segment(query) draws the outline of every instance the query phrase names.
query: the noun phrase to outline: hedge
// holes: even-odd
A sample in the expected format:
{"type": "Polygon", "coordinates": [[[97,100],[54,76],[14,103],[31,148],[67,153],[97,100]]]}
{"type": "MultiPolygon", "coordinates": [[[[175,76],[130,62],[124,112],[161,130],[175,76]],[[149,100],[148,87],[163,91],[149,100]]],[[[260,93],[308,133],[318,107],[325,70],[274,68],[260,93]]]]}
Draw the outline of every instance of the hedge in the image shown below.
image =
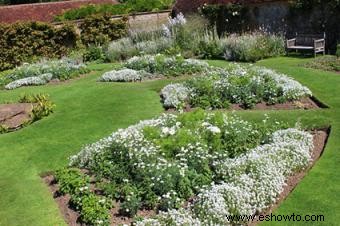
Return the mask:
{"type": "Polygon", "coordinates": [[[81,39],[83,44],[87,45],[92,44],[101,45],[113,40],[115,40],[127,35],[128,31],[128,27],[127,23],[128,19],[127,17],[123,17],[122,19],[118,19],[112,20],[110,15],[97,15],[86,18],[83,23],[79,27],[81,31],[81,39]]]}
{"type": "Polygon", "coordinates": [[[68,54],[73,49],[77,47],[77,43],[80,39],[85,45],[96,44],[101,45],[113,40],[118,39],[127,34],[128,29],[127,22],[127,18],[113,20],[107,15],[102,16],[95,16],[85,19],[83,23],[79,27],[81,31],[81,39],[77,33],[75,26],[67,24],[56,27],[50,24],[39,22],[20,22],[13,24],[0,24],[0,71],[13,68],[24,62],[29,62],[41,57],[52,58],[59,58],[68,54]]]}
{"type": "Polygon", "coordinates": [[[79,38],[73,26],[67,25],[57,28],[49,24],[37,22],[23,22],[10,25],[6,24],[0,24],[0,70],[4,70],[12,68],[26,61],[30,61],[34,58],[43,57],[54,58],[58,58],[67,54],[70,50],[76,46],[76,43],[79,38]]]}

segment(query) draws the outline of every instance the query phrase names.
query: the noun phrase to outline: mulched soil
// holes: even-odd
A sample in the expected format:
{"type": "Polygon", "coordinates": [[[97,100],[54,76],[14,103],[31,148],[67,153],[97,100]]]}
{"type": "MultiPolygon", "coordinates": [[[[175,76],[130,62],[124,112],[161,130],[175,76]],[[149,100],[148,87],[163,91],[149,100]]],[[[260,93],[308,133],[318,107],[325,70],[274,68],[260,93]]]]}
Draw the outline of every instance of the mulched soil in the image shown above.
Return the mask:
{"type": "Polygon", "coordinates": [[[32,112],[33,106],[31,103],[18,103],[14,104],[4,104],[0,105],[0,125],[7,127],[10,130],[15,130],[21,127],[23,124],[31,119],[30,113],[32,112]]]}
{"type": "MultiPolygon", "coordinates": [[[[277,202],[273,205],[266,211],[261,215],[265,215],[269,214],[277,208],[288,196],[314,165],[322,154],[328,138],[329,131],[327,128],[322,130],[317,130],[313,131],[314,141],[313,160],[310,165],[307,169],[294,175],[289,177],[286,182],[287,185],[284,188],[284,190],[279,197],[277,202]]],[[[78,221],[79,214],[69,205],[70,195],[61,195],[58,191],[58,187],[52,174],[47,174],[49,175],[43,177],[43,181],[48,185],[53,195],[53,197],[57,203],[62,214],[64,218],[68,225],[73,226],[83,226],[83,224],[78,221]]],[[[119,203],[114,203],[115,207],[111,211],[111,225],[130,224],[132,223],[133,219],[121,216],[118,211],[119,209],[119,203]]],[[[138,212],[138,216],[149,217],[155,215],[154,211],[143,210],[138,212]]],[[[254,226],[259,222],[251,222],[248,226],[254,226]]]]}

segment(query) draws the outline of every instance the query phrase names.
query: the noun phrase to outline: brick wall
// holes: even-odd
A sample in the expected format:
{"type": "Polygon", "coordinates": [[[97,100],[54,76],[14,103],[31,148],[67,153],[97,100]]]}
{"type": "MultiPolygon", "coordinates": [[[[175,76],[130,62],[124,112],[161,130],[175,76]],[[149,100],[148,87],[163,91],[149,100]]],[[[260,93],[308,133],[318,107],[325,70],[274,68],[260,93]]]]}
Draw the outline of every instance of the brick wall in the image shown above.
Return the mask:
{"type": "Polygon", "coordinates": [[[65,10],[71,9],[73,8],[77,8],[83,5],[90,4],[98,4],[109,3],[116,4],[119,2],[116,0],[74,0],[70,1],[56,2],[44,3],[28,4],[8,6],[4,6],[0,7],[0,23],[13,23],[19,21],[38,21],[49,22],[53,20],[54,16],[61,14],[65,10]]]}
{"type": "Polygon", "coordinates": [[[182,12],[185,13],[197,11],[197,9],[205,4],[218,4],[237,3],[263,3],[268,2],[281,1],[279,0],[177,0],[174,7],[174,11],[178,13],[178,12],[182,12]]]}

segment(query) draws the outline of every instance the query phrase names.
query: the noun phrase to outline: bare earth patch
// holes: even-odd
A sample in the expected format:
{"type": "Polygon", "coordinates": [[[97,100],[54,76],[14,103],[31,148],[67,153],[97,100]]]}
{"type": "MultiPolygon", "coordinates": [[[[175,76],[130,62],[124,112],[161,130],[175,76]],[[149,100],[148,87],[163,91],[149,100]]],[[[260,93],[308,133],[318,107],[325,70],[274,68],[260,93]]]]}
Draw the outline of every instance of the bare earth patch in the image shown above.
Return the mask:
{"type": "MultiPolygon", "coordinates": [[[[286,181],[286,185],[283,192],[280,195],[277,202],[265,211],[262,215],[268,215],[278,207],[288,196],[305,176],[308,172],[314,165],[321,156],[326,145],[329,133],[329,129],[323,129],[321,130],[316,130],[312,132],[314,139],[314,147],[312,155],[313,160],[307,169],[303,171],[289,177],[286,181]]],[[[48,174],[47,176],[43,176],[43,180],[49,187],[53,195],[53,197],[57,203],[62,214],[67,224],[71,226],[79,226],[84,225],[78,221],[79,215],[72,207],[69,203],[70,199],[70,195],[61,195],[58,191],[58,186],[52,174],[48,174]]],[[[111,211],[111,225],[130,224],[132,223],[133,219],[119,215],[119,203],[115,202],[114,205],[115,206],[111,211]]],[[[154,211],[146,210],[139,210],[137,215],[148,218],[156,214],[154,211]]],[[[254,226],[259,222],[251,222],[248,226],[254,226]]]]}
{"type": "Polygon", "coordinates": [[[30,103],[18,103],[14,104],[4,104],[0,105],[0,125],[4,126],[10,130],[15,130],[19,128],[26,122],[31,120],[31,114],[33,107],[34,106],[30,103]]]}

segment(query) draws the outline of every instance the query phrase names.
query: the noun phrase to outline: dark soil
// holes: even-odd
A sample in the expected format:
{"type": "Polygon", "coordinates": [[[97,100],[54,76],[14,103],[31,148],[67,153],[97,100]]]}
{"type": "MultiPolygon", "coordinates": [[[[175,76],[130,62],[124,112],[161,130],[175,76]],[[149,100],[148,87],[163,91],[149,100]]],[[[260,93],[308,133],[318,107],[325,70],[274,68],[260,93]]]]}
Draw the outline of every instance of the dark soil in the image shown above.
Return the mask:
{"type": "MultiPolygon", "coordinates": [[[[269,214],[277,208],[288,196],[314,165],[321,156],[327,141],[328,136],[329,132],[327,128],[323,130],[317,130],[313,131],[314,139],[314,148],[312,156],[313,160],[309,166],[305,171],[301,172],[289,177],[286,182],[287,185],[284,188],[284,190],[279,197],[276,203],[261,215],[265,215],[269,214]]],[[[53,176],[50,174],[43,177],[43,181],[48,185],[52,193],[55,200],[56,201],[63,216],[68,225],[73,226],[82,226],[83,224],[78,221],[79,215],[73,208],[69,206],[70,195],[60,195],[58,192],[58,186],[55,181],[53,176]]],[[[132,223],[133,219],[119,215],[119,201],[113,204],[115,206],[111,211],[111,225],[130,224],[132,223]]],[[[139,210],[137,216],[149,217],[155,215],[155,211],[144,210],[139,210]]],[[[251,222],[248,226],[254,226],[259,222],[251,222]]]]}

